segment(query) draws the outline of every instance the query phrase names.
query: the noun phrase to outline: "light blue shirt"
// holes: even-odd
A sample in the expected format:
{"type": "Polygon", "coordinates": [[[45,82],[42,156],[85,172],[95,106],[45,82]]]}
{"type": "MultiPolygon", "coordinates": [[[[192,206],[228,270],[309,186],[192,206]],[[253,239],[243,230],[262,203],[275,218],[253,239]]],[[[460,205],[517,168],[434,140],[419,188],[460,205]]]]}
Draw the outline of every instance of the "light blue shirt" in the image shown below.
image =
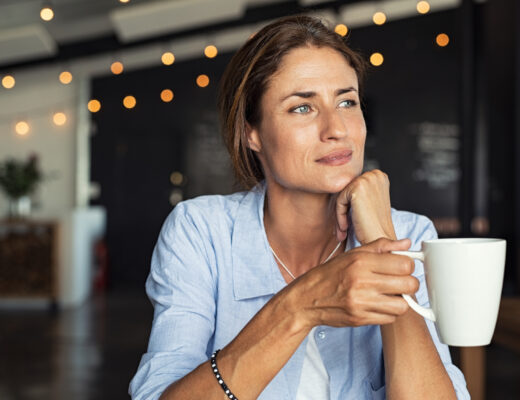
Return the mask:
{"type": "MultiPolygon", "coordinates": [[[[286,284],[270,251],[263,223],[265,185],[259,185],[255,190],[224,196],[205,196],[179,203],[165,221],[152,257],[151,270],[146,283],[147,293],[154,306],[154,318],[147,352],[143,355],[137,372],[130,385],[130,393],[133,399],[157,399],[168,385],[186,375],[208,359],[214,350],[225,347],[260,309],[286,284]]],[[[314,331],[318,348],[330,379],[330,399],[385,399],[385,390],[382,342],[379,325],[340,328],[320,326],[314,331]]],[[[307,342],[306,338],[283,368],[262,392],[259,398],[273,400],[294,399],[297,392],[307,342]]],[[[420,249],[420,242],[437,237],[432,223],[426,217],[407,212],[391,210],[397,238],[411,238],[413,249],[420,249]]],[[[463,374],[452,363],[447,345],[440,343],[433,323],[426,322],[443,363],[453,383],[459,399],[469,399],[463,374]]],[[[414,275],[422,282],[416,296],[421,305],[429,305],[422,264],[417,263],[414,275]]],[[[361,245],[353,234],[349,234],[347,249],[361,245]]]]}

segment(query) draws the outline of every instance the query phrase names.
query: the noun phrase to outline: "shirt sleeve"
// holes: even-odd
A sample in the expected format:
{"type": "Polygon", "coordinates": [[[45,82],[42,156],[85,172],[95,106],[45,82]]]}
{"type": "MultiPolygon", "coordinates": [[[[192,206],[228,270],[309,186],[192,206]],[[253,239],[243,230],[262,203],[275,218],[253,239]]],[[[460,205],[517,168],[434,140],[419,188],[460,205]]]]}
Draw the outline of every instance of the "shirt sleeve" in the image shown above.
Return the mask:
{"type": "Polygon", "coordinates": [[[211,247],[207,234],[200,227],[205,225],[196,223],[196,215],[190,215],[184,203],[179,203],[165,221],[152,256],[151,268],[146,284],[146,290],[154,308],[154,317],[147,352],[143,355],[136,374],[130,384],[129,392],[133,400],[158,399],[162,393],[170,384],[186,375],[208,359],[207,348],[214,331],[215,319],[215,274],[208,257],[208,251],[211,247]]]}
{"type": "MultiPolygon", "coordinates": [[[[465,379],[461,371],[452,362],[448,346],[440,342],[434,323],[432,321],[425,319],[428,328],[436,348],[456,391],[457,399],[462,400],[469,400],[470,396],[467,389],[465,379]]],[[[421,249],[421,243],[426,240],[436,239],[438,237],[433,223],[427,218],[423,216],[418,216],[418,219],[408,237],[412,240],[411,250],[418,251],[421,249]]],[[[424,307],[430,307],[423,266],[420,261],[415,261],[416,268],[413,274],[420,282],[420,288],[416,294],[417,302],[424,307]]]]}

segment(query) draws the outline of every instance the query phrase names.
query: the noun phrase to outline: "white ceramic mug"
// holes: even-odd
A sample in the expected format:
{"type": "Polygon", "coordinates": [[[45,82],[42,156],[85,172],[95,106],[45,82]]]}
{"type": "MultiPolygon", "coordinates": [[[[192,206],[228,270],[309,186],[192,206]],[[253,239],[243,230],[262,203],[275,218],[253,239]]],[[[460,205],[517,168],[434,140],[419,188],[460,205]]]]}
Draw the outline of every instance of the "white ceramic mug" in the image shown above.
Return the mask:
{"type": "Polygon", "coordinates": [[[459,238],[455,239],[436,239],[422,242],[422,251],[396,251],[392,253],[408,256],[423,262],[427,287],[431,308],[426,308],[419,305],[408,295],[402,295],[413,310],[425,318],[434,321],[441,341],[452,346],[481,346],[489,344],[492,338],[496,323],[502,290],[506,250],[506,241],[502,239],[474,238],[459,238]]]}

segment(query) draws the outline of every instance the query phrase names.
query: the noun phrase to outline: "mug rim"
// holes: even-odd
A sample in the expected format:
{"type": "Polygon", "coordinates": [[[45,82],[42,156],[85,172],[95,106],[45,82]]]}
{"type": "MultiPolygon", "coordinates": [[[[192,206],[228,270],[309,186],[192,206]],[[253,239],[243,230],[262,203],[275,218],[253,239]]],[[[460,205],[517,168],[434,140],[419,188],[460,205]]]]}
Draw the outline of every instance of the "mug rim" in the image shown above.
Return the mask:
{"type": "Polygon", "coordinates": [[[506,239],[494,238],[470,238],[467,237],[463,238],[441,238],[426,240],[421,243],[428,244],[436,244],[457,245],[463,244],[466,245],[479,245],[497,243],[506,242],[506,239]]]}

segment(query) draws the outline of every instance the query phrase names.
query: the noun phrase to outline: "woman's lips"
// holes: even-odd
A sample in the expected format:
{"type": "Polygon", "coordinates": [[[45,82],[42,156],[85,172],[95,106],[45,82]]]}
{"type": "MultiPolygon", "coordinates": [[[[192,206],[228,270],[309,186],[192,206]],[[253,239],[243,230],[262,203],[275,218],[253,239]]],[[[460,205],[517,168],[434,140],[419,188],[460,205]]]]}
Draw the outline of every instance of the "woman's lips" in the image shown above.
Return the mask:
{"type": "Polygon", "coordinates": [[[343,150],[341,151],[336,151],[332,152],[321,158],[316,161],[322,164],[333,166],[343,165],[347,163],[351,160],[352,156],[352,150],[343,150]]]}

